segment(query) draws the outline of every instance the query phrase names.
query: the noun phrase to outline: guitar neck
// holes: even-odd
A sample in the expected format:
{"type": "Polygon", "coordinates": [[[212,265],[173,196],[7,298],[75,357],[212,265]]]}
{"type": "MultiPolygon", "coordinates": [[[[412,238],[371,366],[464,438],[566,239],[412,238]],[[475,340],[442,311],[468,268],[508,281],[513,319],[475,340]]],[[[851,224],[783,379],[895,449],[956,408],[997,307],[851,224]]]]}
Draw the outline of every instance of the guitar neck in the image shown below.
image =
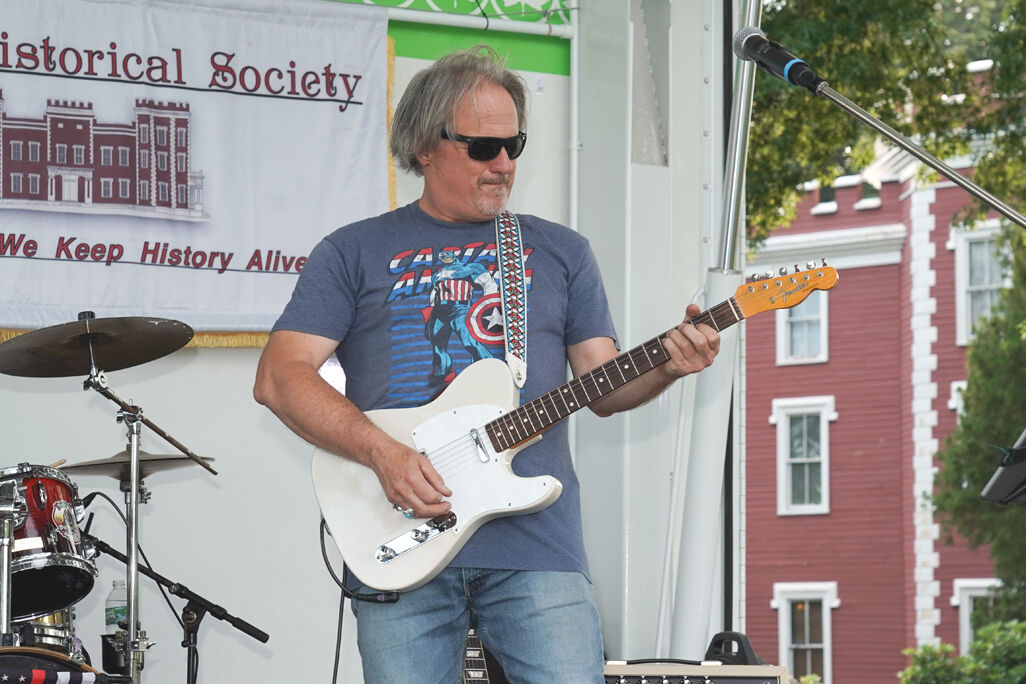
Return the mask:
{"type": "MultiPolygon", "coordinates": [[[[669,360],[662,342],[670,330],[639,345],[563,385],[488,423],[484,428],[496,451],[504,451],[525,442],[557,422],[669,360]]],[[[720,331],[746,318],[732,296],[731,298],[689,319],[692,324],[707,324],[720,331]]]]}
{"type": "Polygon", "coordinates": [[[483,645],[474,629],[470,629],[466,643],[463,676],[463,684],[490,684],[488,670],[483,645]]]}

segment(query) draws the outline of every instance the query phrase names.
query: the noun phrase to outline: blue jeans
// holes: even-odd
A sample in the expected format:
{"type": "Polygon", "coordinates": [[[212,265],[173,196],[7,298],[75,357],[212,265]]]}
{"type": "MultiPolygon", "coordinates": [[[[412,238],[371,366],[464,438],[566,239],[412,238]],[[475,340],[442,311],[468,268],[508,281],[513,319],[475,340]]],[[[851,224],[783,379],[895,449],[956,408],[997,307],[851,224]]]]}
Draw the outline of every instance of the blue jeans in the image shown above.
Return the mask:
{"type": "Polygon", "coordinates": [[[517,684],[603,684],[603,655],[600,625],[591,583],[578,572],[517,571],[457,568],[449,567],[424,586],[401,595],[398,602],[391,604],[352,602],[358,623],[358,641],[366,684],[457,684],[462,681],[465,639],[474,613],[478,634],[486,648],[497,658],[508,680],[517,684]]]}

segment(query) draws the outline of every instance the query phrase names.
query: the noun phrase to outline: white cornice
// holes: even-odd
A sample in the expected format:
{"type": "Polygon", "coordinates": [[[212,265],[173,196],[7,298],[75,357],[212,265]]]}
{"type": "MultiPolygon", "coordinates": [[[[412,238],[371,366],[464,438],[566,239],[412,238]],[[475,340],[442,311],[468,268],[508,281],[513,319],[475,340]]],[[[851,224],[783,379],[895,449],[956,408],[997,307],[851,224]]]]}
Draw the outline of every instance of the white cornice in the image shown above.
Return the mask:
{"type": "Polygon", "coordinates": [[[845,229],[788,235],[771,236],[757,252],[749,257],[748,264],[750,268],[772,268],[797,265],[804,267],[806,261],[826,259],[828,264],[840,268],[849,268],[896,264],[901,262],[901,254],[908,230],[904,224],[888,224],[879,226],[845,229]]]}

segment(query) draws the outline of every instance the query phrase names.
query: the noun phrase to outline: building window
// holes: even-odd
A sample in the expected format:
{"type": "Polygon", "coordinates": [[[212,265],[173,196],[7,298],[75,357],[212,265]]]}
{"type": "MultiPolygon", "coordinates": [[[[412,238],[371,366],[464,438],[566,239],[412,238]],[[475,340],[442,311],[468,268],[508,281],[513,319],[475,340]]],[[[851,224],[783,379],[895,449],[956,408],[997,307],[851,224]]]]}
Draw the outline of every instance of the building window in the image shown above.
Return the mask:
{"type": "Polygon", "coordinates": [[[828,349],[828,293],[821,291],[812,292],[804,301],[794,307],[776,310],[776,357],[777,365],[823,363],[829,360],[828,349]]]}
{"type": "Polygon", "coordinates": [[[130,148],[128,147],[121,146],[118,148],[119,158],[119,165],[123,167],[128,167],[130,164],[130,148]]]}
{"type": "Polygon", "coordinates": [[[177,184],[177,203],[183,206],[187,204],[188,195],[187,194],[187,188],[185,184],[177,184]]]}
{"type": "Polygon", "coordinates": [[[56,144],[56,163],[62,164],[67,163],[67,144],[56,144]]]}
{"type": "Polygon", "coordinates": [[[965,346],[971,340],[973,327],[980,319],[989,315],[991,308],[998,298],[1001,290],[1010,286],[1009,276],[998,244],[999,223],[996,219],[986,221],[973,230],[952,229],[947,247],[955,252],[956,344],[965,346]]]}
{"type": "Polygon", "coordinates": [[[831,184],[830,186],[820,186],[818,189],[818,203],[811,209],[811,213],[815,215],[832,214],[838,212],[838,205],[836,201],[836,190],[831,184]]]}
{"type": "Polygon", "coordinates": [[[776,426],[777,438],[777,515],[797,515],[824,514],[829,512],[829,423],[838,419],[833,396],[806,397],[773,399],[769,423],[776,426]]]}
{"type": "Polygon", "coordinates": [[[40,192],[40,174],[29,174],[29,194],[34,195],[38,195],[40,192]]]}
{"type": "Polygon", "coordinates": [[[22,174],[18,173],[12,173],[10,177],[11,179],[10,185],[10,189],[12,193],[21,193],[23,184],[23,178],[22,174]]]}
{"type": "Polygon", "coordinates": [[[28,142],[28,156],[30,162],[36,162],[40,161],[40,142],[28,142]]]}
{"type": "Polygon", "coordinates": [[[140,124],[139,129],[139,134],[140,142],[144,144],[149,144],[149,124],[140,124]]]}
{"type": "Polygon", "coordinates": [[[167,127],[158,126],[155,130],[156,132],[156,144],[159,146],[167,146],[167,135],[168,131],[167,127]]]}
{"type": "Polygon", "coordinates": [[[186,154],[181,152],[176,154],[176,169],[181,172],[186,170],[186,154]]]}
{"type": "Polygon", "coordinates": [[[112,198],[113,194],[113,179],[105,178],[101,180],[101,198],[112,198]]]}
{"type": "Polygon", "coordinates": [[[104,146],[100,148],[101,152],[101,166],[111,166],[113,163],[113,148],[108,146],[104,146]]]}
{"type": "Polygon", "coordinates": [[[149,200],[149,192],[148,181],[142,180],[139,186],[139,192],[140,200],[149,200]]]}
{"type": "Polygon", "coordinates": [[[145,149],[140,151],[140,168],[145,169],[149,169],[149,151],[145,149]]]}
{"type": "Polygon", "coordinates": [[[11,141],[10,145],[11,151],[11,161],[22,161],[22,141],[11,141]]]}
{"type": "Polygon", "coordinates": [[[167,152],[156,152],[157,164],[157,169],[162,171],[167,170],[168,166],[168,156],[167,152]]]}
{"type": "Polygon", "coordinates": [[[815,673],[822,678],[823,684],[832,684],[832,610],[840,606],[836,582],[797,582],[793,583],[774,583],[772,608],[778,611],[778,662],[786,666],[793,677],[798,678],[815,673]]]}
{"type": "Polygon", "coordinates": [[[73,145],[73,163],[77,165],[83,165],[85,162],[85,149],[84,145],[73,145]]]}
{"type": "Polygon", "coordinates": [[[163,202],[169,201],[169,188],[168,183],[162,182],[158,182],[158,201],[163,202]]]}
{"type": "Polygon", "coordinates": [[[176,142],[178,147],[186,147],[186,129],[180,127],[176,129],[176,142]]]}
{"type": "Polygon", "coordinates": [[[950,602],[952,606],[957,607],[959,612],[959,653],[963,655],[968,653],[970,644],[974,641],[974,615],[978,617],[982,612],[985,617],[993,612],[995,590],[1001,586],[1001,580],[993,578],[958,578],[953,581],[953,588],[950,602]]]}
{"type": "Polygon", "coordinates": [[[129,198],[130,194],[130,183],[129,179],[118,179],[119,197],[123,199],[129,198]]]}

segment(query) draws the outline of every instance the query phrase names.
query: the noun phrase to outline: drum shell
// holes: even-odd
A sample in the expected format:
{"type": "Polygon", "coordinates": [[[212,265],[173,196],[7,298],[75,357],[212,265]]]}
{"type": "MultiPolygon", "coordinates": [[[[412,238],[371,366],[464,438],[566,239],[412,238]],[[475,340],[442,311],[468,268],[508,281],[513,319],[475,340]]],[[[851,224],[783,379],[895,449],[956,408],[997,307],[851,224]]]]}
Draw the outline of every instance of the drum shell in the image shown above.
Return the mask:
{"type": "Polygon", "coordinates": [[[87,595],[93,586],[96,572],[89,550],[83,542],[78,526],[77,516],[81,506],[76,487],[64,473],[54,468],[21,464],[17,467],[0,470],[0,482],[15,479],[20,494],[19,513],[16,517],[11,566],[11,612],[13,620],[25,620],[52,614],[76,603],[87,595]]]}

